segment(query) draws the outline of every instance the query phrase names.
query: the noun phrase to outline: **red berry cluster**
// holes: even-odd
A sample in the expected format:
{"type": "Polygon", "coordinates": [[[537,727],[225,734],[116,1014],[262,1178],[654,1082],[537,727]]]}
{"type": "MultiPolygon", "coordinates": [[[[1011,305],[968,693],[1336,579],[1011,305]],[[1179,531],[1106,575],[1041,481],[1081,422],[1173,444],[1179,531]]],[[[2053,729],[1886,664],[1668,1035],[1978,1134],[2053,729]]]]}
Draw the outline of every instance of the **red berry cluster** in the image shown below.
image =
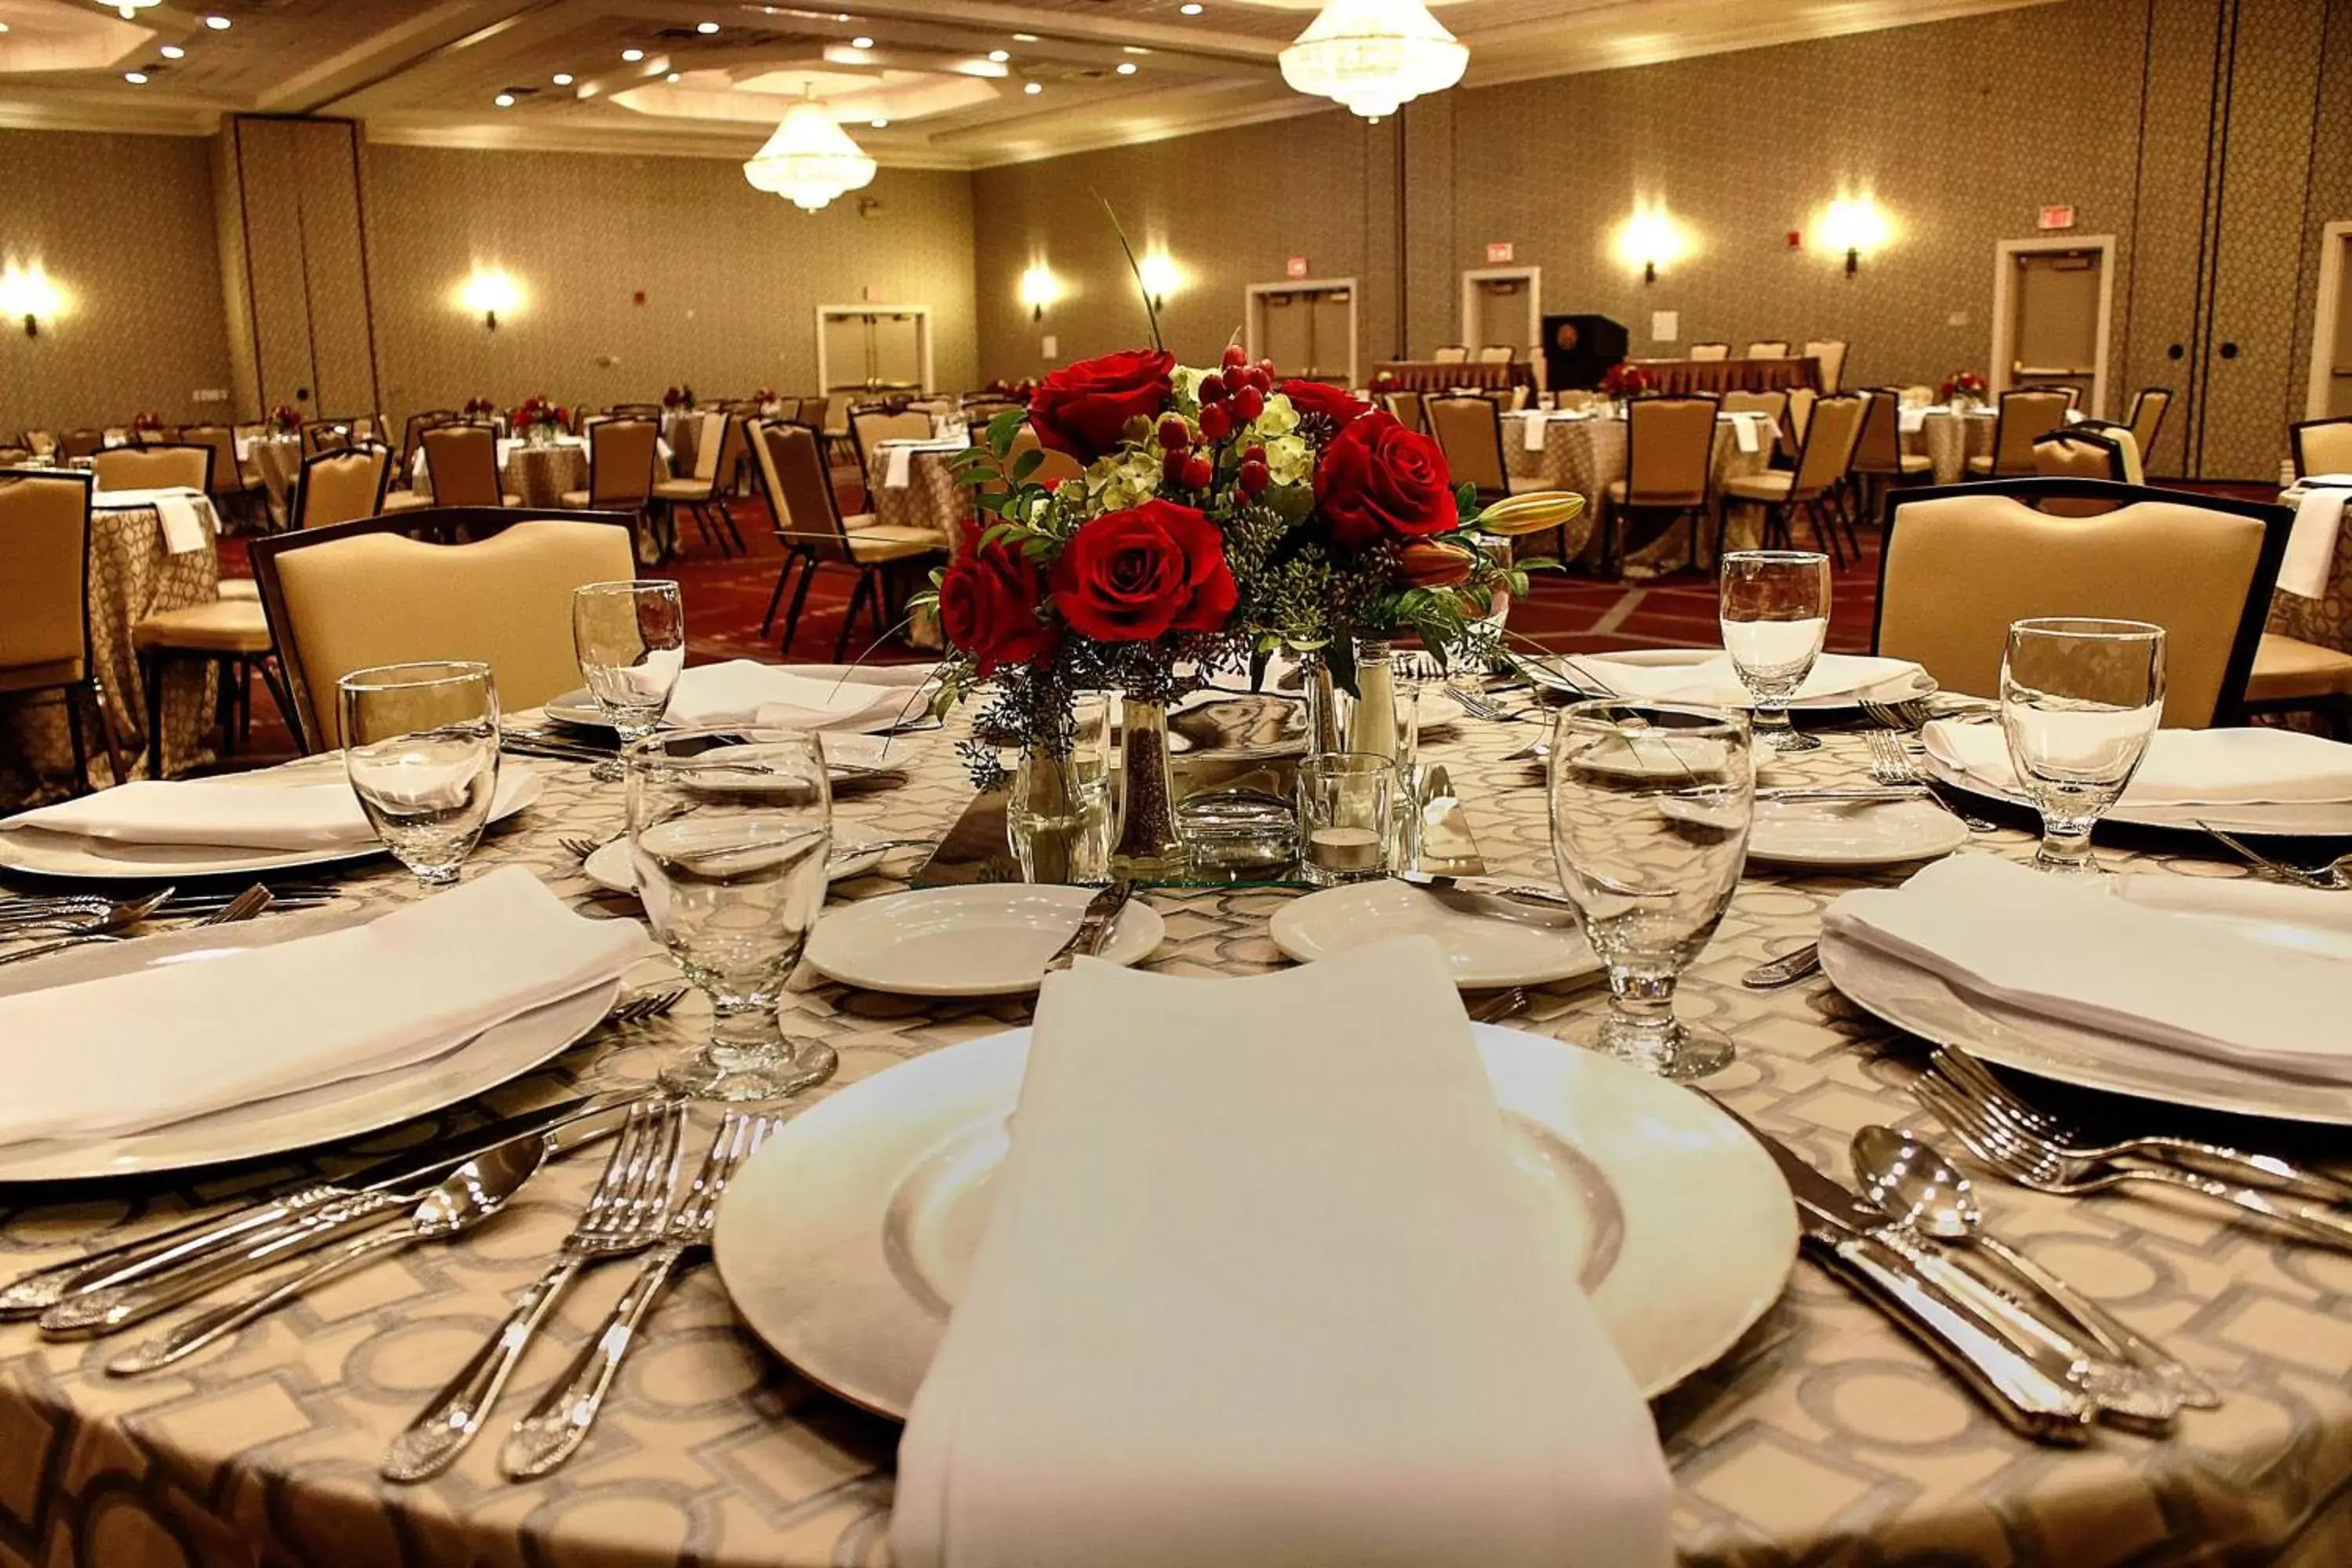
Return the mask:
{"type": "MultiPolygon", "coordinates": [[[[1234,345],[1225,349],[1220,369],[1204,375],[1199,388],[1198,437],[1210,447],[1223,443],[1264,413],[1265,400],[1276,382],[1273,361],[1262,359],[1253,365],[1241,347],[1234,345]]],[[[1163,480],[1169,486],[1195,490],[1207,490],[1214,482],[1215,466],[1210,454],[1193,450],[1194,429],[1177,415],[1170,414],[1161,418],[1156,432],[1163,455],[1163,480]]],[[[1271,484],[1265,448],[1255,443],[1242,452],[1236,476],[1244,497],[1254,500],[1271,484]]]]}

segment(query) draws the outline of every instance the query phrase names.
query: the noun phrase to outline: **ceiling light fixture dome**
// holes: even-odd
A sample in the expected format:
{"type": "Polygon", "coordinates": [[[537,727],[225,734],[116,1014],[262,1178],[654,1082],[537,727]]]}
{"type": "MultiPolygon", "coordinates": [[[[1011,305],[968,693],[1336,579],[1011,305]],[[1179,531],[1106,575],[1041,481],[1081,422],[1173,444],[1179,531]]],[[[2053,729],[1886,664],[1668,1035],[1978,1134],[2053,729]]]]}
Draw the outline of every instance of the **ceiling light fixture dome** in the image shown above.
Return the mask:
{"type": "Polygon", "coordinates": [[[1448,89],[1461,80],[1470,53],[1416,0],[1332,0],[1278,58],[1283,79],[1296,90],[1337,100],[1359,115],[1374,121],[1394,113],[1402,104],[1418,96],[1448,89]]]}
{"type": "Polygon", "coordinates": [[[862,188],[872,182],[877,166],[815,100],[812,87],[804,89],[804,98],[792,106],[761,150],[742,166],[748,182],[758,189],[786,197],[803,209],[814,212],[845,192],[862,188]]]}

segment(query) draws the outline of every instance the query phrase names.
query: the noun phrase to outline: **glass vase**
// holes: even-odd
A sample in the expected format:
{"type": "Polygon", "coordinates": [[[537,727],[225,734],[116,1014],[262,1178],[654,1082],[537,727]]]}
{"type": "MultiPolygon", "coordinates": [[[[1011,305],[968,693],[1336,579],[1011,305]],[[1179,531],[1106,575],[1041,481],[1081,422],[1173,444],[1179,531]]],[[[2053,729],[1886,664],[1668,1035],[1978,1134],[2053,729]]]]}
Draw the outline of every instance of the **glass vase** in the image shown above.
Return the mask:
{"type": "Polygon", "coordinates": [[[1112,820],[1108,781],[1100,759],[1033,747],[1024,751],[1014,765],[1007,790],[1005,814],[1008,845],[1025,882],[1096,885],[1108,880],[1112,820]]]}
{"type": "Polygon", "coordinates": [[[1301,654],[1301,670],[1306,706],[1306,754],[1312,756],[1346,751],[1342,731],[1344,718],[1340,706],[1340,697],[1328,662],[1320,650],[1301,654]]]}
{"type": "Polygon", "coordinates": [[[1176,833],[1165,705],[1129,697],[1124,700],[1118,831],[1110,859],[1110,876],[1143,881],[1166,880],[1181,875],[1186,868],[1185,854],[1176,833]]]}
{"type": "Polygon", "coordinates": [[[525,426],[525,443],[531,447],[541,447],[550,445],[553,438],[554,431],[552,426],[536,421],[525,426]]]}

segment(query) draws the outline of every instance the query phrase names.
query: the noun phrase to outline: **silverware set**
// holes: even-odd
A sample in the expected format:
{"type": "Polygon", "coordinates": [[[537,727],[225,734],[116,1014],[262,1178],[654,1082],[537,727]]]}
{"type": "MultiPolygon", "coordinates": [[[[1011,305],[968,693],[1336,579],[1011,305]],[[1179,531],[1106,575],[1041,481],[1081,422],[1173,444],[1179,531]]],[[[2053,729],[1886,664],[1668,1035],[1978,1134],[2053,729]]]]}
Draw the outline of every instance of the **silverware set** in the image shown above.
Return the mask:
{"type": "Polygon", "coordinates": [[[1447,684],[1443,689],[1449,699],[1471,717],[1496,722],[1530,722],[1527,716],[1519,712],[1504,709],[1485,696],[1469,691],[1459,686],[1447,684]]]}
{"type": "Polygon", "coordinates": [[[2200,819],[2196,825],[2270,879],[2294,886],[2326,890],[2352,890],[2352,855],[2342,856],[2324,866],[2307,868],[2277,860],[2230,833],[2200,819]]]}
{"type": "Polygon", "coordinates": [[[1864,740],[1870,754],[1869,769],[1874,783],[1881,787],[1917,789],[1926,797],[1953,813],[1975,834],[1997,831],[1997,823],[1958,810],[1927,787],[1931,779],[1908,752],[1895,730],[1882,729],[1864,731],[1864,740]]]}
{"type": "MultiPolygon", "coordinates": [[[[192,917],[195,926],[215,926],[237,923],[255,918],[276,905],[278,898],[268,886],[257,884],[222,901],[193,899],[184,906],[172,908],[168,889],[108,908],[94,918],[69,916],[66,923],[27,923],[0,931],[0,936],[22,936],[62,929],[67,932],[0,955],[0,965],[37,958],[87,944],[118,941],[126,930],[152,920],[192,917]]],[[[320,898],[296,906],[313,907],[327,900],[320,898]]]]}
{"type": "Polygon", "coordinates": [[[1108,884],[1091,898],[1074,933],[1049,957],[1045,966],[1047,973],[1069,969],[1076,957],[1099,955],[1111,938],[1118,916],[1134,893],[1134,882],[1122,878],[1108,884]]]}
{"type": "Polygon", "coordinates": [[[310,909],[331,902],[341,895],[333,886],[315,883],[285,883],[272,887],[259,883],[235,893],[226,889],[193,889],[184,894],[170,885],[127,897],[95,894],[27,895],[0,898],[0,939],[36,933],[109,932],[147,921],[214,917],[261,889],[269,895],[268,908],[310,909]]]}

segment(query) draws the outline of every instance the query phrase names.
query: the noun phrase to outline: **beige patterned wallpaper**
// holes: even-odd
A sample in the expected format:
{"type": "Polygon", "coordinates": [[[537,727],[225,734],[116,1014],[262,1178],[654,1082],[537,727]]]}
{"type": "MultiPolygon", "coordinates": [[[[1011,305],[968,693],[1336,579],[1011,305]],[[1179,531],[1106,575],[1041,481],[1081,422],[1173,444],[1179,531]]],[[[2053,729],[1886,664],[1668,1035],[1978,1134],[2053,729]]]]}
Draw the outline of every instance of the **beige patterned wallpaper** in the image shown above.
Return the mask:
{"type": "Polygon", "coordinates": [[[2295,332],[2287,397],[2287,417],[2298,420],[2306,416],[2306,401],[2323,231],[2327,223],[2352,221],[2352,0],[2326,0],[2323,26],[2323,61],[2318,77],[2312,150],[2312,179],[2300,233],[2301,268],[2294,310],[2295,332]]]}
{"type": "Polygon", "coordinates": [[[213,174],[208,142],[196,139],[0,130],[0,264],[39,262],[66,301],[59,317],[27,341],[18,322],[0,322],[0,435],[33,425],[66,427],[121,420],[145,407],[184,421],[226,406],[194,403],[195,391],[230,386],[214,219],[213,174]]]}

